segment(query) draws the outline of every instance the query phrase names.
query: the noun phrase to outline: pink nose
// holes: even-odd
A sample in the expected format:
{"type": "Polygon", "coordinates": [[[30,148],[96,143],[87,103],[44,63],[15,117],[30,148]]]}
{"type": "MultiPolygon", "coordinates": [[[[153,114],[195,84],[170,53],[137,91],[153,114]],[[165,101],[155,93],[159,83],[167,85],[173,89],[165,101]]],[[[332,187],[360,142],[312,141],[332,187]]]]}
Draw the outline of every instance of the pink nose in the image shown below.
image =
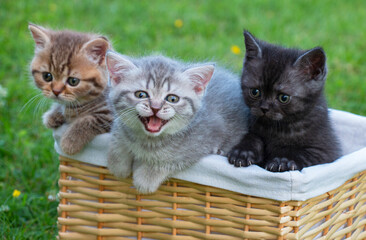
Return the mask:
{"type": "Polygon", "coordinates": [[[159,112],[160,108],[153,108],[151,107],[152,112],[153,110],[154,115],[155,115],[159,112]]]}
{"type": "Polygon", "coordinates": [[[58,96],[62,91],[63,90],[52,89],[52,93],[53,92],[55,96],[58,96]]]}

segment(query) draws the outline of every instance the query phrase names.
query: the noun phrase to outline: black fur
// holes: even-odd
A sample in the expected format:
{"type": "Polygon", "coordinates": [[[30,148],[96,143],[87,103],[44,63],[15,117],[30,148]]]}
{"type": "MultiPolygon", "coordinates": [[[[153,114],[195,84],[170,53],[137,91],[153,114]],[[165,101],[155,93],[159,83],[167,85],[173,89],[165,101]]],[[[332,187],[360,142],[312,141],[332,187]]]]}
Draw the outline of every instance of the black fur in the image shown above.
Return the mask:
{"type": "Polygon", "coordinates": [[[325,53],[321,47],[317,47],[308,51],[285,48],[267,43],[257,39],[247,31],[244,32],[246,51],[242,76],[242,87],[244,99],[250,110],[249,130],[240,143],[230,151],[228,158],[230,163],[237,167],[244,167],[254,164],[260,165],[270,171],[277,172],[292,170],[298,170],[313,165],[331,162],[341,156],[340,146],[329,121],[328,110],[324,94],[324,87],[327,71],[325,53]],[[287,98],[291,99],[286,103],[287,98]]]}

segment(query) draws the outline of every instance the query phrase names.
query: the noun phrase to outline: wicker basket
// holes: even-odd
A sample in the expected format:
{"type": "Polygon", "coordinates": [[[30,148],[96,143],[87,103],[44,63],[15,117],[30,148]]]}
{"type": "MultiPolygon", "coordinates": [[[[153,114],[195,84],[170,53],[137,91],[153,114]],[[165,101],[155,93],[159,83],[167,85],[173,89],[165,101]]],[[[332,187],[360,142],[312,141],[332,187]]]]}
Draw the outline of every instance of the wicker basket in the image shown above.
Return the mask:
{"type": "Polygon", "coordinates": [[[131,180],[118,180],[105,168],[60,156],[60,199],[58,224],[60,239],[167,239],[175,240],[222,239],[228,240],[241,239],[366,239],[366,171],[361,172],[336,189],[305,201],[277,201],[269,199],[245,195],[218,188],[201,185],[186,181],[173,179],[161,186],[157,192],[151,195],[139,195],[131,184],[131,180]]]}

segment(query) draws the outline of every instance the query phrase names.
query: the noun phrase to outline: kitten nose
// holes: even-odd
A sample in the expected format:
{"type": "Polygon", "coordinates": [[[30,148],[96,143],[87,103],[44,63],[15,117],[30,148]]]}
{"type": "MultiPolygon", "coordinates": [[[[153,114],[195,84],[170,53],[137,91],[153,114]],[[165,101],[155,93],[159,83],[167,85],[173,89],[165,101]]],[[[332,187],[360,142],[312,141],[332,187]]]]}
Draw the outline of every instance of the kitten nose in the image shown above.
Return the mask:
{"type": "Polygon", "coordinates": [[[269,109],[267,108],[261,107],[262,112],[264,113],[268,112],[269,109]]]}
{"type": "Polygon", "coordinates": [[[264,114],[266,114],[266,111],[267,113],[269,109],[268,106],[261,106],[261,109],[264,114]]]}
{"type": "Polygon", "coordinates": [[[269,103],[266,101],[262,101],[260,107],[261,110],[264,114],[269,111],[269,103]]]}
{"type": "Polygon", "coordinates": [[[151,107],[152,112],[153,110],[154,115],[156,115],[160,109],[161,108],[155,108],[151,107]]]}
{"type": "Polygon", "coordinates": [[[62,91],[63,90],[56,89],[52,89],[52,92],[56,95],[54,96],[58,96],[62,91]]]}

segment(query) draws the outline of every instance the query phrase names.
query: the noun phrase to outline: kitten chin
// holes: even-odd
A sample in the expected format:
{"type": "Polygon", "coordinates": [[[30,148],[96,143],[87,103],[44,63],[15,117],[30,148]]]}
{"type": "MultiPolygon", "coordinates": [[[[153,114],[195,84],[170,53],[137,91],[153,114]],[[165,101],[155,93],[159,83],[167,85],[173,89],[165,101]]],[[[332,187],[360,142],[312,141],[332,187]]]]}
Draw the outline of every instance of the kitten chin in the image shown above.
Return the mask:
{"type": "Polygon", "coordinates": [[[127,177],[133,172],[133,182],[138,191],[142,193],[150,193],[156,191],[160,184],[174,173],[190,167],[202,157],[209,154],[216,154],[219,150],[226,152],[237,143],[247,130],[246,125],[246,109],[242,107],[244,103],[240,90],[240,79],[228,71],[207,63],[190,64],[181,62],[161,56],[152,56],[135,59],[124,56],[114,52],[107,52],[107,60],[111,89],[109,96],[109,102],[115,114],[112,130],[113,139],[111,143],[108,159],[108,167],[111,172],[118,177],[127,177]]]}
{"type": "Polygon", "coordinates": [[[44,96],[51,99],[55,102],[49,111],[43,115],[43,122],[46,127],[51,128],[57,128],[66,123],[71,124],[61,140],[61,147],[64,152],[71,155],[81,151],[86,144],[98,134],[104,133],[109,131],[112,120],[112,115],[106,103],[106,97],[107,73],[104,59],[106,51],[112,47],[106,37],[93,34],[82,33],[65,30],[63,31],[56,31],[32,24],[28,25],[35,43],[35,55],[30,65],[31,71],[35,85],[41,90],[44,96]]]}
{"type": "Polygon", "coordinates": [[[253,164],[257,164],[272,172],[281,172],[291,170],[298,170],[313,165],[331,162],[341,156],[340,146],[329,121],[327,104],[323,93],[327,70],[326,65],[326,56],[324,50],[319,47],[308,50],[291,49],[273,45],[257,39],[246,30],[244,34],[245,40],[246,52],[242,77],[242,87],[243,97],[250,110],[249,123],[249,133],[245,135],[239,144],[229,152],[229,162],[237,167],[245,167],[253,164]]]}

